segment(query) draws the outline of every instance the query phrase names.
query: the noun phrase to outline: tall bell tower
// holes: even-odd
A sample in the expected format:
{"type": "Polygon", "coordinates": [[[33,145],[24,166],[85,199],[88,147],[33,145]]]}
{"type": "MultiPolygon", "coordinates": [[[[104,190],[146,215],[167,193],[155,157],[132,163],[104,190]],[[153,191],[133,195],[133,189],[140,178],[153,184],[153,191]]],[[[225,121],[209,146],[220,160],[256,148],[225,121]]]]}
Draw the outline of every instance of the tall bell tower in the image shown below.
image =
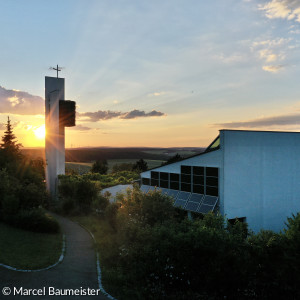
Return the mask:
{"type": "Polygon", "coordinates": [[[45,76],[45,124],[46,136],[45,143],[46,165],[46,182],[47,188],[53,201],[57,200],[57,195],[58,175],[65,174],[65,127],[75,126],[75,109],[76,103],[73,101],[65,100],[65,78],[49,77],[45,76]]]}

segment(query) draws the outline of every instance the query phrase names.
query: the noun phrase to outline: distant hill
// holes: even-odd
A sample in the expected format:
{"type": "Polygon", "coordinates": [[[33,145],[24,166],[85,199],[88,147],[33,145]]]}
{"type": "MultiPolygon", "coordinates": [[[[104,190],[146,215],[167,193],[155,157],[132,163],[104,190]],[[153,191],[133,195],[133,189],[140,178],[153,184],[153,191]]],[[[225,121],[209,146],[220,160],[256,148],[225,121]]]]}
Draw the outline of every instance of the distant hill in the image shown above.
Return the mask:
{"type": "MultiPolygon", "coordinates": [[[[135,148],[118,148],[101,147],[97,148],[86,148],[66,149],[66,162],[91,162],[96,160],[113,159],[138,159],[167,160],[172,156],[177,153],[184,157],[188,157],[203,152],[206,148],[192,147],[183,147],[161,148],[149,148],[145,147],[135,148]]],[[[34,148],[30,149],[26,148],[21,150],[24,154],[29,156],[33,158],[45,158],[44,149],[40,148],[34,148]]]]}

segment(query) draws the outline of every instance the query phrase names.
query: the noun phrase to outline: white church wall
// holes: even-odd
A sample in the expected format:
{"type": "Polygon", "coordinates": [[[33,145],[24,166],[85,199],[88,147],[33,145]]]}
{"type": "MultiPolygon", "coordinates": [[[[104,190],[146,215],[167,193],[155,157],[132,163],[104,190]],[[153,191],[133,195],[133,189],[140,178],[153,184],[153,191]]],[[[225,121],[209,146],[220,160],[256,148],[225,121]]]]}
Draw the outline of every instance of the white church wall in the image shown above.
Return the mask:
{"type": "Polygon", "coordinates": [[[227,218],[244,217],[252,230],[257,231],[263,228],[278,231],[283,229],[286,218],[300,210],[300,133],[260,132],[223,130],[221,133],[221,138],[224,157],[224,175],[222,176],[224,181],[222,195],[224,202],[224,212],[227,218]]]}

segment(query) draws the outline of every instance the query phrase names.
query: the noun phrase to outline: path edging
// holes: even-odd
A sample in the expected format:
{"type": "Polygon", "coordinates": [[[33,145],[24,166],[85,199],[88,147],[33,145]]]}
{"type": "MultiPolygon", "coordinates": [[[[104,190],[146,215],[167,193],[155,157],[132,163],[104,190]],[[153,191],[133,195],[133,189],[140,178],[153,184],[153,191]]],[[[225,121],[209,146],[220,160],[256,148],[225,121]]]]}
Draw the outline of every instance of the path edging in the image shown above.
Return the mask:
{"type": "MultiPolygon", "coordinates": [[[[100,266],[99,253],[96,248],[96,257],[97,261],[96,265],[97,265],[98,282],[99,290],[106,296],[110,299],[113,300],[118,300],[115,298],[105,291],[105,290],[102,283],[102,275],[100,266]]],[[[96,240],[92,232],[87,228],[80,223],[78,222],[74,222],[76,223],[88,232],[92,238],[95,245],[96,245],[96,240]]]]}
{"type": "Polygon", "coordinates": [[[64,258],[65,252],[65,245],[66,247],[65,239],[65,235],[63,235],[63,242],[61,254],[57,262],[47,267],[39,269],[33,270],[18,269],[14,267],[4,264],[0,263],[0,267],[1,266],[7,269],[19,272],[38,272],[48,270],[56,266],[60,263],[61,263],[64,258]]]}

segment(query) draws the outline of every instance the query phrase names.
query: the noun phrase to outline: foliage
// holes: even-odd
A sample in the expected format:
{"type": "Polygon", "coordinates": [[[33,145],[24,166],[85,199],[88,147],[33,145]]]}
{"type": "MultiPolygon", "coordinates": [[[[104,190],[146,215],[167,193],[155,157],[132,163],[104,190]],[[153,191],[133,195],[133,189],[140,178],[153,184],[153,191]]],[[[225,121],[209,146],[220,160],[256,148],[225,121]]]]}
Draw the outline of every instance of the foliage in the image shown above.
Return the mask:
{"type": "Polygon", "coordinates": [[[96,183],[83,176],[60,176],[60,179],[58,187],[59,195],[62,201],[62,209],[64,213],[69,213],[77,207],[78,211],[87,212],[90,210],[92,202],[96,200],[98,196],[99,190],[97,187],[96,183]]]}
{"type": "Polygon", "coordinates": [[[173,163],[180,161],[184,158],[182,157],[177,153],[175,155],[170,158],[165,162],[161,164],[162,166],[173,163]]]}
{"type": "Polygon", "coordinates": [[[133,171],[134,164],[132,163],[120,163],[122,164],[117,164],[113,165],[112,170],[111,172],[113,173],[117,173],[123,171],[133,171]]]}
{"type": "Polygon", "coordinates": [[[107,160],[101,160],[103,161],[97,160],[92,166],[91,171],[92,173],[107,174],[108,169],[108,165],[107,160]]]}
{"type": "Polygon", "coordinates": [[[2,138],[2,142],[0,145],[0,147],[2,151],[8,160],[11,160],[19,156],[20,154],[19,149],[21,145],[22,144],[17,143],[16,138],[17,137],[13,134],[12,125],[10,124],[10,120],[8,116],[8,120],[6,126],[6,130],[4,135],[2,138]]]}
{"type": "Polygon", "coordinates": [[[275,233],[271,231],[262,231],[256,234],[248,231],[247,224],[237,221],[232,224],[225,220],[223,216],[210,213],[201,218],[192,220],[182,217],[182,211],[173,207],[172,200],[156,191],[143,194],[137,188],[117,196],[118,203],[109,204],[106,209],[104,218],[92,219],[88,217],[89,223],[97,237],[100,252],[104,283],[118,299],[264,299],[298,299],[300,295],[297,285],[300,277],[299,238],[300,218],[299,214],[288,219],[287,228],[283,233],[275,233]]]}
{"type": "Polygon", "coordinates": [[[141,159],[137,161],[134,165],[132,170],[135,171],[140,172],[138,173],[143,172],[148,170],[148,167],[147,162],[146,162],[142,159],[141,159]]]}
{"type": "Polygon", "coordinates": [[[0,149],[0,219],[15,226],[35,231],[38,230],[57,230],[50,228],[52,223],[46,218],[45,214],[39,207],[46,204],[48,197],[46,191],[44,180],[44,162],[40,159],[32,160],[21,154],[19,149],[20,145],[16,142],[16,138],[13,132],[9,119],[8,118],[7,129],[2,139],[3,142],[0,149]],[[35,229],[34,224],[39,227],[35,229]]]}
{"type": "Polygon", "coordinates": [[[12,214],[5,214],[2,219],[7,223],[16,227],[35,232],[52,233],[59,233],[60,229],[58,222],[52,217],[44,212],[44,210],[39,208],[31,209],[20,210],[12,214]]]}

